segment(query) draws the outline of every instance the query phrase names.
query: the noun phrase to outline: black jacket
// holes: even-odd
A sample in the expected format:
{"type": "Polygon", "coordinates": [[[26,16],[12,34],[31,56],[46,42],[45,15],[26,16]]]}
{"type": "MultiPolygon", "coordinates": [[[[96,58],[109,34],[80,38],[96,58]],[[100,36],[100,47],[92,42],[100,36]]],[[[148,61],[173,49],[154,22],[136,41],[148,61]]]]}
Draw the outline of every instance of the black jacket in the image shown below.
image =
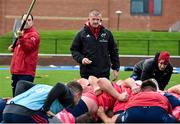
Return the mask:
{"type": "Polygon", "coordinates": [[[112,33],[108,30],[103,27],[101,28],[100,33],[98,38],[96,39],[87,26],[85,26],[76,36],[73,41],[72,45],[70,49],[73,57],[80,65],[80,73],[81,77],[87,78],[91,75],[93,75],[97,77],[109,77],[110,73],[110,68],[111,68],[118,71],[120,66],[119,59],[118,48],[117,50],[116,44],[113,37],[112,33]],[[92,63],[88,65],[83,65],[82,63],[82,59],[85,57],[91,60],[93,62],[92,63]]]}
{"type": "Polygon", "coordinates": [[[164,90],[165,87],[168,83],[171,77],[173,70],[173,66],[169,63],[164,71],[160,71],[158,67],[158,62],[157,60],[158,56],[157,56],[154,58],[146,59],[141,61],[136,64],[135,64],[134,68],[134,72],[133,73],[137,75],[138,75],[138,79],[142,80],[142,81],[147,79],[152,78],[156,79],[157,83],[158,81],[159,89],[164,90]]]}

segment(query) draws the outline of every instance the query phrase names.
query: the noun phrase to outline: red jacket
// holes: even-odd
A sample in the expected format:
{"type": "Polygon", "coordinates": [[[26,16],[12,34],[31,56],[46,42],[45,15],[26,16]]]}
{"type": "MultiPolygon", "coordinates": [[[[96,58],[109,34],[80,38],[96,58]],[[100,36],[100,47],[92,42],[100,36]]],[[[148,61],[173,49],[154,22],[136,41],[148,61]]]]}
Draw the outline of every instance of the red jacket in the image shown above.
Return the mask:
{"type": "Polygon", "coordinates": [[[32,28],[26,29],[24,31],[24,35],[19,38],[16,44],[16,46],[14,50],[14,53],[12,57],[11,66],[10,68],[11,74],[24,75],[30,75],[34,77],[35,75],[36,68],[38,57],[38,51],[40,42],[40,38],[39,34],[34,27],[30,27],[32,28]]]}

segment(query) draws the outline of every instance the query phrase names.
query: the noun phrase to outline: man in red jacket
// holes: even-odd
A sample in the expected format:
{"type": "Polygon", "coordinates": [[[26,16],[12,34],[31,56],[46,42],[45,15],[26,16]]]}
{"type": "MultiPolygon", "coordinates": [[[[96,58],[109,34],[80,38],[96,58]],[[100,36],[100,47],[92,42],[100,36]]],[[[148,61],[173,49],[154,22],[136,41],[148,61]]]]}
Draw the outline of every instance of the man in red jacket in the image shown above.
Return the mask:
{"type": "MultiPolygon", "coordinates": [[[[12,87],[13,97],[15,91],[16,85],[19,80],[24,80],[28,81],[33,82],[35,75],[36,68],[38,57],[38,51],[40,42],[40,38],[39,34],[33,26],[33,16],[30,14],[28,18],[24,28],[23,31],[17,31],[17,36],[19,36],[15,49],[14,47],[13,49],[11,44],[8,48],[9,52],[13,52],[13,54],[10,69],[12,76],[12,87]]],[[[22,17],[22,21],[23,20],[25,19],[27,15],[25,13],[22,17]]]]}

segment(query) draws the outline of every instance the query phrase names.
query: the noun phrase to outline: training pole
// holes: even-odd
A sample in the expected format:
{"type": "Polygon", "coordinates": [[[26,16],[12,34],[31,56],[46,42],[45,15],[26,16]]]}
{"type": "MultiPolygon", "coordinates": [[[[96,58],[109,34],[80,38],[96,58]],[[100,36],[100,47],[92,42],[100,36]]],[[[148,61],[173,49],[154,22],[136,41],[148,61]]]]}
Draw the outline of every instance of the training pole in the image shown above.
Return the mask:
{"type": "MultiPolygon", "coordinates": [[[[31,4],[26,14],[27,15],[25,19],[25,21],[24,19],[21,25],[20,30],[21,32],[23,30],[29,16],[33,8],[36,1],[37,0],[32,0],[31,4]]],[[[17,37],[13,42],[12,48],[14,49],[16,46],[17,41],[19,37],[17,37]]]]}

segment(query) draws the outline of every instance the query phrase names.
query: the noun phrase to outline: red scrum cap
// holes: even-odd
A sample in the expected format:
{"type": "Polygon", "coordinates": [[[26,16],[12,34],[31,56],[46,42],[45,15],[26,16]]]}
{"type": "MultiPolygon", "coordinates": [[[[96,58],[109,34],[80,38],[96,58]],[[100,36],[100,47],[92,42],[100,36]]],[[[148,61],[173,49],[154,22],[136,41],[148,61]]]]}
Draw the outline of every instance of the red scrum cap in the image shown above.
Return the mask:
{"type": "Polygon", "coordinates": [[[166,51],[162,51],[159,56],[158,58],[158,62],[162,60],[164,60],[164,64],[167,65],[169,63],[170,59],[170,54],[166,51]]]}

